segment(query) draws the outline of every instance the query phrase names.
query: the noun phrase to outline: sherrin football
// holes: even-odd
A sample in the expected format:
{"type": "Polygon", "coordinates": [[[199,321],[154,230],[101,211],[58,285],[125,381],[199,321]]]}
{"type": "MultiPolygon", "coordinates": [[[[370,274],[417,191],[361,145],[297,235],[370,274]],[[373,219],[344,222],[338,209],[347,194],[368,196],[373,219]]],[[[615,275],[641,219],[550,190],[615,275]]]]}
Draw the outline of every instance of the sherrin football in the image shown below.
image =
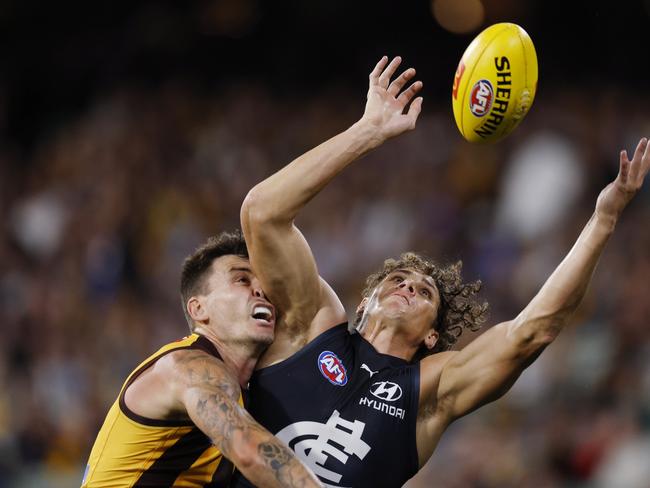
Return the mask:
{"type": "Polygon", "coordinates": [[[463,54],[455,74],[452,91],[452,102],[455,121],[463,137],[470,142],[495,142],[505,137],[516,128],[528,112],[533,102],[537,88],[538,72],[537,56],[532,40],[523,28],[513,23],[498,23],[487,28],[474,39],[463,54]]]}

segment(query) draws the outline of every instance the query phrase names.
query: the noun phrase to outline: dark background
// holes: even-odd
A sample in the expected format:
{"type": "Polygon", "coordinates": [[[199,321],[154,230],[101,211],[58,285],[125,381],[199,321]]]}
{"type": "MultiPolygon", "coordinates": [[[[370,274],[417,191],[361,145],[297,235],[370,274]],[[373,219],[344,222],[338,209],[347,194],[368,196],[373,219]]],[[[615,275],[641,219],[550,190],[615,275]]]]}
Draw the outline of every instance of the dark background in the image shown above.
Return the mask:
{"type": "MultiPolygon", "coordinates": [[[[426,87],[426,96],[446,99],[456,64],[476,30],[460,36],[443,30],[432,17],[430,1],[393,2],[388,0],[351,2],[340,0],[324,2],[235,0],[217,1],[79,2],[45,2],[8,0],[0,8],[0,84],[5,106],[6,137],[21,148],[30,149],[43,132],[84,109],[95,97],[128,83],[152,88],[170,80],[182,80],[203,91],[217,91],[227,85],[250,79],[263,82],[279,97],[299,97],[339,83],[363,93],[365,85],[364,75],[382,54],[399,55],[416,67],[426,87]]],[[[606,85],[639,89],[647,87],[648,59],[647,33],[650,7],[645,0],[595,1],[485,0],[486,25],[500,20],[522,24],[534,40],[540,64],[540,93],[566,85],[590,88],[606,85]]]]}
{"type": "MultiPolygon", "coordinates": [[[[631,151],[642,136],[650,136],[648,48],[649,1],[483,0],[485,17],[462,35],[443,28],[433,15],[431,1],[290,1],[234,0],[119,2],[46,2],[7,0],[0,3],[0,389],[0,487],[78,487],[94,438],[125,377],[145,356],[187,332],[178,298],[178,278],[181,260],[208,236],[239,225],[239,207],[249,188],[299,155],[349,126],[362,114],[369,72],[382,55],[401,55],[424,83],[424,106],[416,130],[391,141],[345,171],[302,212],[298,223],[313,248],[321,272],[353,313],[365,278],[387,258],[408,250],[422,251],[444,262],[463,259],[466,280],[480,278],[492,310],[486,328],[519,314],[569,249],[592,212],[598,193],[616,174],[620,149],[631,151]],[[457,61],[472,38],[491,23],[506,21],[521,24],[534,40],[539,62],[538,92],[530,113],[512,135],[495,145],[473,145],[464,141],[456,129],[449,101],[457,61]]],[[[575,321],[522,377],[508,396],[453,425],[427,466],[408,486],[454,488],[648,488],[650,449],[650,194],[647,183],[618,224],[575,321]]],[[[435,0],[452,5],[477,5],[478,0],[435,0]]],[[[476,337],[465,333],[459,347],[476,337]]]]}

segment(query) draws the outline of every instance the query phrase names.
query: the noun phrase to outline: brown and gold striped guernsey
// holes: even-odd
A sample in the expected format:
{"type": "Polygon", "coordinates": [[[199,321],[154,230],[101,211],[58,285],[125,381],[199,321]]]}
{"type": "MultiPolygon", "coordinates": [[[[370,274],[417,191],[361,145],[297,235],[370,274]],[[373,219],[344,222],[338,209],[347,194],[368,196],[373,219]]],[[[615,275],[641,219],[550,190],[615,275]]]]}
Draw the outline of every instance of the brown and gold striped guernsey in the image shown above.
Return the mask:
{"type": "MultiPolygon", "coordinates": [[[[150,419],[140,416],[129,410],[124,401],[124,394],[127,388],[139,375],[167,353],[181,349],[200,349],[220,359],[218,351],[209,340],[195,333],[183,339],[164,346],[138,366],[128,377],[121,390],[118,398],[111,407],[93,446],[82,482],[82,488],[161,487],[205,487],[216,488],[227,487],[234,467],[211,442],[209,438],[190,421],[174,421],[150,419]]],[[[238,402],[243,405],[241,393],[238,402]]]]}

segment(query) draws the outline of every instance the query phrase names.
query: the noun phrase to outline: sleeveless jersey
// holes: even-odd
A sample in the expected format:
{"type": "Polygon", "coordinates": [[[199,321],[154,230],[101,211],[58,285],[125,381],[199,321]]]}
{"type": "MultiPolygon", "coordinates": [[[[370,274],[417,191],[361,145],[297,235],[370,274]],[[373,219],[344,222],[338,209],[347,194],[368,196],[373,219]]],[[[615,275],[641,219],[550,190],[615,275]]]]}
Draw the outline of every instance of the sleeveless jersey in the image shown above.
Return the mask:
{"type": "MultiPolygon", "coordinates": [[[[164,346],[138,366],[128,377],[121,390],[118,398],[109,411],[92,449],[82,483],[82,488],[159,487],[196,487],[227,488],[234,467],[211,442],[209,438],[190,421],[156,420],[140,416],[129,410],[124,401],[125,391],[136,378],[165,354],[182,349],[200,349],[220,359],[218,351],[209,340],[195,333],[183,339],[164,346]]],[[[239,403],[244,404],[240,394],[239,403]]]]}
{"type": "MultiPolygon", "coordinates": [[[[399,358],[379,353],[359,334],[349,332],[345,323],[325,332],[288,359],[255,372],[249,384],[248,409],[254,418],[294,450],[298,458],[313,470],[326,487],[381,488],[399,488],[418,471],[418,460],[416,438],[416,427],[419,393],[419,363],[412,364],[399,358]]],[[[231,486],[241,488],[254,486],[237,471],[231,486]]]]}

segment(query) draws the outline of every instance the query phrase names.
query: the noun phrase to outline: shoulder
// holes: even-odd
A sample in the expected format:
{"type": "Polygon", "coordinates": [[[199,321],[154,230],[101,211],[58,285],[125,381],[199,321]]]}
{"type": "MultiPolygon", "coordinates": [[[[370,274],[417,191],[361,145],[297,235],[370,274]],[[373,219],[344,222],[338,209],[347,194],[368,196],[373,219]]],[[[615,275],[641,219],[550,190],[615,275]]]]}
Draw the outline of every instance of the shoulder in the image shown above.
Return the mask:
{"type": "Polygon", "coordinates": [[[177,394],[182,396],[182,392],[188,389],[205,387],[218,388],[227,392],[229,396],[235,399],[239,397],[240,391],[239,385],[235,377],[222,360],[200,349],[181,349],[170,353],[159,360],[156,365],[157,373],[168,380],[177,394]]]}
{"type": "Polygon", "coordinates": [[[439,373],[444,367],[452,358],[458,354],[458,351],[445,351],[432,354],[424,358],[420,361],[421,369],[424,372],[431,374],[439,373]]]}
{"type": "Polygon", "coordinates": [[[238,398],[239,390],[233,376],[228,372],[224,363],[217,358],[199,349],[184,348],[168,351],[154,359],[152,363],[145,364],[132,381],[128,382],[123,392],[124,406],[137,415],[148,419],[163,420],[186,418],[186,412],[183,399],[186,393],[194,387],[202,384],[221,385],[222,390],[226,391],[228,396],[238,398]]]}
{"type": "MultiPolygon", "coordinates": [[[[303,337],[305,343],[311,340],[327,330],[335,326],[347,321],[346,311],[341,301],[336,293],[328,283],[321,277],[319,277],[319,288],[317,300],[314,301],[314,308],[307,315],[301,316],[297,314],[291,314],[285,318],[286,330],[303,337]]],[[[312,300],[312,297],[305,296],[305,300],[312,300]]],[[[307,307],[296,307],[297,311],[307,307]]]]}
{"type": "Polygon", "coordinates": [[[330,329],[342,323],[347,321],[347,317],[345,309],[341,301],[335,292],[327,282],[320,276],[320,295],[319,308],[310,325],[307,340],[310,341],[325,331],[330,329]]]}
{"type": "Polygon", "coordinates": [[[320,277],[320,296],[314,309],[305,315],[304,308],[298,307],[280,317],[279,322],[276,328],[275,340],[267,349],[258,362],[257,369],[262,368],[282,361],[292,356],[324,333],[338,325],[347,322],[346,312],[339,298],[331,287],[324,279],[320,277]],[[301,313],[295,313],[296,309],[301,313]]]}

